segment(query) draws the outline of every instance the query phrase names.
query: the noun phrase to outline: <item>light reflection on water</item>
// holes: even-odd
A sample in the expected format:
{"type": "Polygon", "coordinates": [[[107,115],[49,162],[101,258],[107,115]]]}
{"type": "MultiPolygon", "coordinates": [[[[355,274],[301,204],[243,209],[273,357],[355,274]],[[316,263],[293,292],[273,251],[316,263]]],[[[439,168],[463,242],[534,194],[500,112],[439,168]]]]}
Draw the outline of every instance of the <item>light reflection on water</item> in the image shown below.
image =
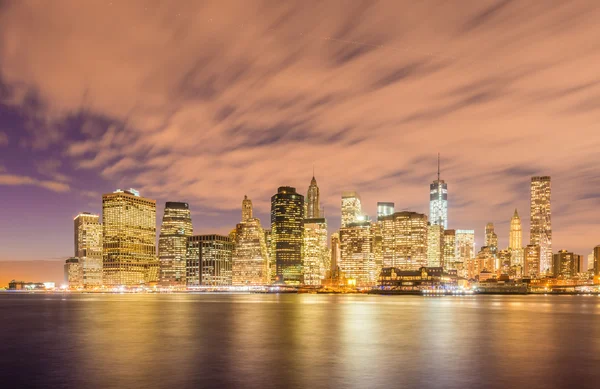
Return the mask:
{"type": "Polygon", "coordinates": [[[583,296],[489,296],[443,297],[345,295],[174,294],[170,295],[77,295],[63,296],[2,294],[0,298],[0,346],[0,382],[19,387],[86,388],[342,388],[508,388],[513,387],[542,388],[596,388],[600,378],[600,306],[595,299],[583,296]]]}

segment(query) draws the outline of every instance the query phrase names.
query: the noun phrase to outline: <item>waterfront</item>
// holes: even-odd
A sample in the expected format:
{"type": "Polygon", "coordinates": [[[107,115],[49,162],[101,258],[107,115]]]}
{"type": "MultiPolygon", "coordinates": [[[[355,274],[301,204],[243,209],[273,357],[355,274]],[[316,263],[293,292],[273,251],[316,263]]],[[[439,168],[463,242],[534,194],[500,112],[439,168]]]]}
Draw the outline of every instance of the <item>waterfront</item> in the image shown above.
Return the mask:
{"type": "Polygon", "coordinates": [[[0,382],[16,387],[89,388],[376,388],[464,388],[475,387],[498,388],[518,387],[537,388],[595,388],[600,378],[600,298],[595,296],[482,296],[446,297],[285,294],[0,294],[0,343],[4,350],[0,355],[0,382]]]}

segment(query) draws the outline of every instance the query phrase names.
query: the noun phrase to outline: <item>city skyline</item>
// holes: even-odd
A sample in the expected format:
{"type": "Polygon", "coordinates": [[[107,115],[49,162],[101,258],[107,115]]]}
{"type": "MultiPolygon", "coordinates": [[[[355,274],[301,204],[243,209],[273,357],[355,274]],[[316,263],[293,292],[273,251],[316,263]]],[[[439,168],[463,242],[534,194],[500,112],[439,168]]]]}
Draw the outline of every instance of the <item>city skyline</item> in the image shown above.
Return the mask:
{"type": "Polygon", "coordinates": [[[68,1],[32,8],[25,2],[2,2],[0,9],[0,213],[0,277],[16,277],[35,260],[63,261],[72,255],[72,218],[84,211],[101,215],[100,196],[117,188],[135,188],[157,202],[156,220],[161,220],[165,201],[183,201],[190,204],[195,234],[227,234],[239,221],[239,202],[245,193],[254,200],[254,213],[266,229],[269,225],[270,197],[280,185],[291,185],[304,195],[314,169],[330,234],[340,228],[340,195],[344,190],[360,193],[362,210],[375,221],[377,202],[395,202],[395,212],[410,211],[429,215],[428,187],[436,178],[436,156],[441,152],[443,180],[448,184],[448,228],[475,230],[476,251],[483,243],[486,223],[494,223],[500,249],[507,247],[511,215],[516,207],[521,217],[524,247],[530,243],[529,187],[531,176],[552,176],[552,249],[587,255],[600,242],[598,166],[592,162],[600,144],[597,134],[599,84],[592,64],[600,60],[594,37],[598,35],[597,9],[592,3],[575,1],[558,7],[536,4],[467,2],[459,9],[448,4],[353,4],[342,9],[333,4],[288,3],[273,7],[250,3],[232,9],[226,4],[156,6],[134,1],[109,5],[92,1],[84,8],[68,1]],[[54,27],[55,20],[69,20],[68,32],[54,27]],[[215,42],[201,51],[199,41],[215,42]],[[560,152],[570,154],[569,160],[557,158],[560,152]],[[117,17],[129,22],[112,26],[117,17]]]}

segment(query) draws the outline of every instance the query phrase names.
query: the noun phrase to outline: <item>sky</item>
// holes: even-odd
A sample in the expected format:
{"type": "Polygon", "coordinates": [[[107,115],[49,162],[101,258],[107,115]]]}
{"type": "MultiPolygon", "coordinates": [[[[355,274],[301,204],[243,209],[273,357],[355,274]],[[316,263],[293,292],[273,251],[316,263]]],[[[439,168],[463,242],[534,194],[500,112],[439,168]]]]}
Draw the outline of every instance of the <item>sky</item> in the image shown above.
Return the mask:
{"type": "Polygon", "coordinates": [[[280,186],[294,186],[305,195],[314,169],[331,232],[339,227],[341,191],[358,190],[366,213],[375,217],[377,201],[394,201],[397,209],[428,213],[429,183],[435,179],[437,152],[441,153],[442,178],[449,184],[449,228],[477,230],[476,243],[481,246],[486,222],[495,223],[501,247],[507,244],[510,218],[517,207],[523,221],[524,243],[529,241],[529,184],[531,175],[552,176],[553,250],[566,249],[587,255],[600,241],[600,22],[599,1],[355,1],[158,1],[0,0],[0,285],[13,278],[61,278],[61,262],[73,253],[73,217],[82,210],[101,214],[101,195],[119,188],[137,188],[143,196],[156,199],[159,223],[165,201],[189,201],[196,233],[227,233],[239,222],[242,196],[249,195],[264,226],[269,224],[270,198],[280,186]],[[32,261],[58,261],[52,265],[35,266],[32,261]]]}

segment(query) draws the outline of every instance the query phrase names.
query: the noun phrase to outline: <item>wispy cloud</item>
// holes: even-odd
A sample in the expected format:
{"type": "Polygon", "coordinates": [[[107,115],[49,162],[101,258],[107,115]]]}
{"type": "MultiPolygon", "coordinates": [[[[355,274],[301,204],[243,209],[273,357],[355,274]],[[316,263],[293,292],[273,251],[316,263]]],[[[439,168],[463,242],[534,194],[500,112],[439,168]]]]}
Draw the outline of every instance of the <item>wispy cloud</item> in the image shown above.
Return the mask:
{"type": "Polygon", "coordinates": [[[65,192],[70,189],[69,185],[62,182],[47,180],[41,180],[27,176],[16,175],[10,174],[0,174],[0,185],[13,186],[29,186],[29,185],[41,187],[55,192],[65,192]]]}

